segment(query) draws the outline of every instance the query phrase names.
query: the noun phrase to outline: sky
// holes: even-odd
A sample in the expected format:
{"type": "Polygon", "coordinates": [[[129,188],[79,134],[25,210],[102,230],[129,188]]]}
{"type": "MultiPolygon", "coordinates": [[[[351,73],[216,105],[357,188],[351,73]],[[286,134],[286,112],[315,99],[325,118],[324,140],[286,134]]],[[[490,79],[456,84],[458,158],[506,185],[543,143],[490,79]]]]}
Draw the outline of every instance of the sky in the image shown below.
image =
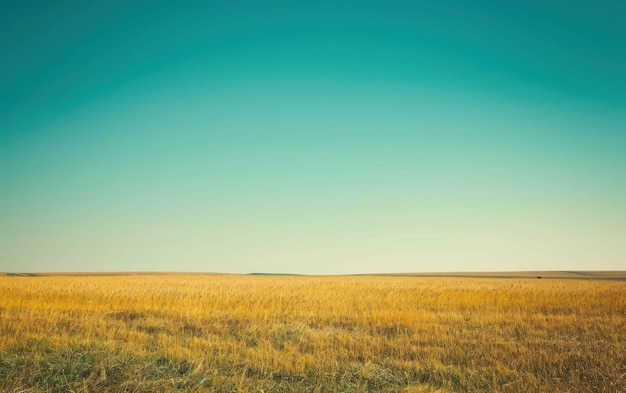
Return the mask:
{"type": "Polygon", "coordinates": [[[0,272],[114,271],[182,271],[240,273],[252,272],[318,274],[450,271],[581,270],[626,270],[626,23],[626,4],[622,1],[248,1],[32,1],[0,2],[0,272]]]}

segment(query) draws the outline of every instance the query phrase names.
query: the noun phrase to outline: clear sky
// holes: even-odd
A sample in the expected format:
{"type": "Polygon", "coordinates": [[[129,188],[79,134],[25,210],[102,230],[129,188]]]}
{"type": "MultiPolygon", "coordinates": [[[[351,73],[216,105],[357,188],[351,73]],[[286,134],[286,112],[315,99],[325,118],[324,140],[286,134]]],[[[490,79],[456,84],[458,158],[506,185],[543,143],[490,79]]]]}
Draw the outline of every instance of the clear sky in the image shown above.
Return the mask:
{"type": "Polygon", "coordinates": [[[506,270],[626,269],[626,5],[624,1],[232,1],[2,1],[0,7],[0,271],[170,271],[335,273],[506,270]]]}

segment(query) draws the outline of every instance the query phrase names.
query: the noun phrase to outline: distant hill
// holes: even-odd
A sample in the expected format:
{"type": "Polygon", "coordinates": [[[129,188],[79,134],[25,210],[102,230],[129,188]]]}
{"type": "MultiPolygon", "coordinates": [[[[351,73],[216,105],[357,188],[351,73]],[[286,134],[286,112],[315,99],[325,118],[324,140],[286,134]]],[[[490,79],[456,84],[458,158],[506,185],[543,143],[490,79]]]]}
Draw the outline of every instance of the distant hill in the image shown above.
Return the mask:
{"type": "MultiPolygon", "coordinates": [[[[426,277],[497,278],[523,278],[546,279],[585,279],[608,280],[626,281],[626,271],[512,271],[510,272],[425,272],[403,273],[376,273],[345,275],[346,276],[403,276],[426,277]]],[[[238,275],[234,274],[209,272],[44,272],[38,273],[0,272],[0,276],[21,277],[69,276],[112,276],[135,275],[238,275]]],[[[307,275],[287,273],[267,273],[255,272],[247,275],[262,276],[307,276],[307,275]]]]}

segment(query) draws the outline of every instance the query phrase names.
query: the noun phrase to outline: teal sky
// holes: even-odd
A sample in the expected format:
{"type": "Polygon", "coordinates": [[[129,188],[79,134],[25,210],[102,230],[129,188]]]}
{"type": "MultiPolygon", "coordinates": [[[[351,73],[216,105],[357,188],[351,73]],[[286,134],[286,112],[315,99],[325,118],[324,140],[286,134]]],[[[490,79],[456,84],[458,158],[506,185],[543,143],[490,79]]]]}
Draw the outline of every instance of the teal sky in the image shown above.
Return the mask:
{"type": "Polygon", "coordinates": [[[506,270],[626,270],[626,4],[622,1],[406,1],[279,1],[169,2],[125,1],[20,1],[0,3],[0,271],[172,271],[334,273],[506,270]]]}

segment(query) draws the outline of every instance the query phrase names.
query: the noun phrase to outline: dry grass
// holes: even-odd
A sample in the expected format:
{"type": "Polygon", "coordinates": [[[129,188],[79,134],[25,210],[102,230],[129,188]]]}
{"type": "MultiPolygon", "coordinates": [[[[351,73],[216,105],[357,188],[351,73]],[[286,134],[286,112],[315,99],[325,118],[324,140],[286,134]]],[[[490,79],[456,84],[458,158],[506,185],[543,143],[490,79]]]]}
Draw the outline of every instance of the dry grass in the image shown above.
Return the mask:
{"type": "Polygon", "coordinates": [[[0,391],[110,392],[195,391],[288,391],[491,392],[626,392],[626,283],[617,281],[407,277],[312,277],[211,275],[134,275],[126,276],[42,277],[0,277],[0,391]]]}

